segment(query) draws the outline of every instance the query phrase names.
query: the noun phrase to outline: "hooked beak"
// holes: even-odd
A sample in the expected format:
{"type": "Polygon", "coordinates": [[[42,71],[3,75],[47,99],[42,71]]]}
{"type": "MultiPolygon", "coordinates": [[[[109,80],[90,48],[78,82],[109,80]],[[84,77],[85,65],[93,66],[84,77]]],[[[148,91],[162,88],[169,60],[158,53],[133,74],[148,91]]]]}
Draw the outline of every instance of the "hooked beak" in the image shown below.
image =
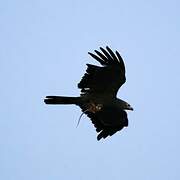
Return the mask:
{"type": "Polygon", "coordinates": [[[133,111],[135,110],[131,107],[130,110],[133,111]]]}
{"type": "Polygon", "coordinates": [[[133,107],[132,108],[131,106],[127,109],[133,111],[134,110],[133,107]]]}

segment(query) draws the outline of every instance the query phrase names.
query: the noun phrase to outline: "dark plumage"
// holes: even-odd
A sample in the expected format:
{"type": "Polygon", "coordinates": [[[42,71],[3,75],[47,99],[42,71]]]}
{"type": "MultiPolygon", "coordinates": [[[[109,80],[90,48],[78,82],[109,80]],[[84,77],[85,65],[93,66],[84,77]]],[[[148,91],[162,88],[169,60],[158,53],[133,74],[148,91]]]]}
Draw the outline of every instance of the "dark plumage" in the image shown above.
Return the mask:
{"type": "Polygon", "coordinates": [[[126,80],[125,73],[125,66],[123,60],[117,50],[114,54],[114,52],[107,46],[106,49],[100,47],[101,52],[96,50],[95,49],[95,54],[90,53],[88,54],[98,61],[102,66],[98,66],[87,64],[87,68],[86,72],[79,83],[77,87],[81,89],[81,96],[77,97],[49,96],[48,95],[44,101],[47,104],[75,104],[79,106],[82,110],[91,120],[95,127],[98,134],[97,139],[106,138],[107,136],[111,136],[115,133],[123,128],[128,126],[128,121],[127,114],[125,110],[133,110],[133,108],[126,102],[116,97],[119,88],[124,84],[126,80]]]}

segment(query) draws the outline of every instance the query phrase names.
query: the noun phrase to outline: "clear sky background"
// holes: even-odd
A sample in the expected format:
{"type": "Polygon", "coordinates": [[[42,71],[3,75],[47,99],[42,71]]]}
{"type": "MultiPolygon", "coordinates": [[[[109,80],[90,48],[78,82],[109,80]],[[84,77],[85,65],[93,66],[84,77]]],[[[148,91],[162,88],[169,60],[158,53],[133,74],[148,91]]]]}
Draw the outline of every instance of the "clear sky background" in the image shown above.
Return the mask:
{"type": "Polygon", "coordinates": [[[0,2],[0,78],[1,86],[0,95],[1,99],[0,108],[0,180],[68,180],[72,179],[81,180],[103,179],[124,180],[150,180],[154,179],[175,180],[180,180],[180,120],[179,116],[180,106],[180,11],[180,0],[155,0],[147,1],[139,0],[135,1],[125,0],[98,1],[94,0],[89,1],[81,0],[66,0],[62,1],[54,0],[49,1],[45,0],[7,0],[0,2]],[[82,117],[80,126],[75,128],[81,112],[77,106],[48,106],[43,103],[43,98],[47,95],[62,95],[79,96],[77,85],[85,71],[87,63],[96,63],[86,53],[107,45],[120,52],[125,61],[127,73],[127,82],[118,93],[118,97],[128,101],[134,107],[135,111],[129,113],[129,127],[124,129],[113,136],[99,142],[96,139],[96,133],[94,127],[86,116],[82,117]]]}

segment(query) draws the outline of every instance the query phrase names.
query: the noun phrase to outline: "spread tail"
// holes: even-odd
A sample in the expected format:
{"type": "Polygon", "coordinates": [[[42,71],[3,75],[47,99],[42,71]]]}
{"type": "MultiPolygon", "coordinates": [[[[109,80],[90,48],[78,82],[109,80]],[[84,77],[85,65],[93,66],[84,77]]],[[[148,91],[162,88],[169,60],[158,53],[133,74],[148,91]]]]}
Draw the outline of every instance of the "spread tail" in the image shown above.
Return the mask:
{"type": "Polygon", "coordinates": [[[56,105],[57,104],[74,104],[78,105],[79,104],[81,99],[79,98],[81,97],[71,97],[57,96],[46,96],[46,98],[44,100],[45,103],[48,104],[56,105]]]}

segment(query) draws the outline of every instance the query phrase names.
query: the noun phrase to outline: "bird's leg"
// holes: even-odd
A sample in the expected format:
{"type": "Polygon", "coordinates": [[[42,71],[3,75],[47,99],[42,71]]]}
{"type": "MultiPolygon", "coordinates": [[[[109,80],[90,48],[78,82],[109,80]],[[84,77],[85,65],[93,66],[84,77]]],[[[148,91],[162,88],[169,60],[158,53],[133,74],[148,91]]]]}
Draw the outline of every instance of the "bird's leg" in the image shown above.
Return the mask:
{"type": "Polygon", "coordinates": [[[101,110],[103,106],[102,104],[96,104],[92,102],[91,101],[88,105],[88,107],[87,111],[94,113],[95,113],[101,110]]]}
{"type": "Polygon", "coordinates": [[[88,108],[84,111],[83,112],[80,116],[78,120],[77,126],[76,126],[77,128],[80,122],[80,120],[82,116],[85,112],[88,112],[95,113],[101,110],[103,106],[102,104],[96,104],[92,102],[91,101],[88,105],[88,108]]]}

